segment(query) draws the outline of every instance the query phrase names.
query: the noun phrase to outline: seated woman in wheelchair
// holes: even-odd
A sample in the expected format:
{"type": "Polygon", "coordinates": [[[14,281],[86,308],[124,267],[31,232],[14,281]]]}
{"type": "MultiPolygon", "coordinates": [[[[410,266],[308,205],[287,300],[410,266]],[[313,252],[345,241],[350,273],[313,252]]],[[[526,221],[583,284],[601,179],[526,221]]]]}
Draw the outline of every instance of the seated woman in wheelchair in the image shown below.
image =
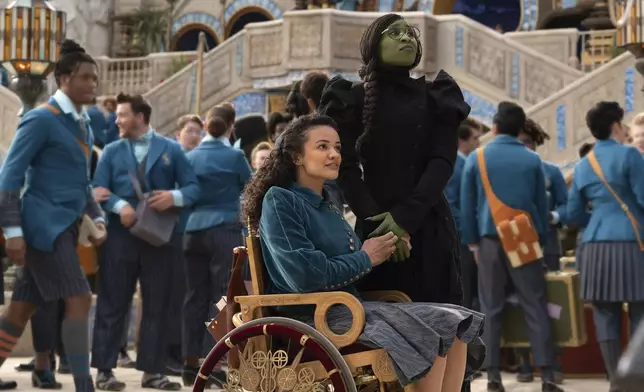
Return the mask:
{"type": "MultiPolygon", "coordinates": [[[[370,239],[361,244],[356,235],[323,190],[324,181],[336,179],[341,161],[340,142],[335,123],[331,118],[314,114],[300,117],[289,124],[269,157],[245,190],[243,213],[252,230],[259,233],[267,276],[267,294],[305,293],[331,291],[346,291],[360,298],[354,283],[391,257],[397,240],[393,233],[370,239]]],[[[399,380],[403,386],[413,385],[415,390],[426,392],[456,392],[461,390],[467,361],[472,372],[481,366],[485,351],[481,339],[484,316],[462,307],[448,304],[363,302],[367,323],[357,343],[373,348],[383,348],[389,353],[399,380]]],[[[328,326],[335,331],[348,330],[351,325],[351,316],[345,307],[332,307],[327,314],[328,326]]],[[[278,310],[282,315],[312,323],[310,308],[294,307],[283,307],[278,310]]]]}

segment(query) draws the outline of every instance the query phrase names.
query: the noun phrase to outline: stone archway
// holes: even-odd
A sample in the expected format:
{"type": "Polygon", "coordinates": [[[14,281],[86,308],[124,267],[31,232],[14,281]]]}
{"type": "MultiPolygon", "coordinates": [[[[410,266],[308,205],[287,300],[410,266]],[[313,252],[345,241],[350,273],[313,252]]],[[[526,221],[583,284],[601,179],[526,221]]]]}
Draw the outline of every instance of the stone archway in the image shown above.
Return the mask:
{"type": "Polygon", "coordinates": [[[228,22],[226,23],[225,36],[227,39],[243,29],[246,24],[258,22],[266,22],[274,19],[272,15],[266,10],[262,8],[254,6],[248,6],[236,12],[228,22]]]}
{"type": "Polygon", "coordinates": [[[206,37],[206,46],[207,50],[211,50],[219,44],[218,40],[215,33],[207,26],[200,24],[191,24],[185,26],[180,30],[174,34],[171,47],[172,51],[193,51],[197,50],[200,32],[204,32],[206,37]]]}

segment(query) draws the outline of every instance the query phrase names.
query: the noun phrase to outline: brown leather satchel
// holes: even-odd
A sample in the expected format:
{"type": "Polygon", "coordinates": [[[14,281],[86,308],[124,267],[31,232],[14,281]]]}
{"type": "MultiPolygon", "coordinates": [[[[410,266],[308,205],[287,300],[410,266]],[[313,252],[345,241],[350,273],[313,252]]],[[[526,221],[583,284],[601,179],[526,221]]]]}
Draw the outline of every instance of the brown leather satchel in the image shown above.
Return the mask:
{"type": "Polygon", "coordinates": [[[484,157],[484,149],[480,147],[477,151],[477,157],[482,183],[491,212],[492,218],[496,227],[497,232],[502,245],[511,265],[516,268],[543,258],[543,250],[539,243],[539,238],[532,222],[532,218],[528,212],[511,208],[502,202],[493,192],[488,175],[484,157]]]}
{"type": "MultiPolygon", "coordinates": [[[[234,301],[236,296],[248,296],[248,291],[244,281],[244,274],[247,258],[247,253],[244,247],[239,247],[234,249],[233,262],[225,300],[225,304],[218,314],[208,325],[208,329],[212,336],[218,341],[235,328],[232,320],[234,315],[241,311],[239,304],[234,301]]],[[[239,352],[235,349],[231,349],[228,354],[228,365],[232,368],[239,368],[239,352]]]]}

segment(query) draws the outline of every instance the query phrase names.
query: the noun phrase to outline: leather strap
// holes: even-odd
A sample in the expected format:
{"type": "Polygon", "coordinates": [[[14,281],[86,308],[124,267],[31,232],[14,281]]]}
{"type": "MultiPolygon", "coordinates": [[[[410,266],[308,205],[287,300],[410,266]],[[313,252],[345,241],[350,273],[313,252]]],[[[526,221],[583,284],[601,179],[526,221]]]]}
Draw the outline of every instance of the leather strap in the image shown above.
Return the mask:
{"type": "Polygon", "coordinates": [[[587,156],[592,169],[595,173],[600,179],[609,191],[617,201],[622,209],[626,214],[635,232],[636,238],[641,251],[644,251],[644,242],[643,242],[639,232],[641,227],[637,220],[630,211],[628,206],[623,201],[608,182],[605,177],[593,150],[587,156]]]}
{"type": "Polygon", "coordinates": [[[492,189],[485,162],[484,153],[484,148],[479,148],[477,151],[477,160],[481,177],[481,181],[483,186],[491,213],[495,226],[499,226],[501,222],[512,219],[521,214],[525,214],[532,221],[530,214],[528,212],[511,208],[505,204],[497,197],[492,189]]]}
{"type": "MultiPolygon", "coordinates": [[[[76,139],[83,151],[89,162],[91,159],[91,152],[89,147],[86,141],[87,139],[87,129],[85,124],[82,120],[79,122],[79,126],[83,133],[86,140],[82,140],[76,136],[76,139]]],[[[57,118],[61,114],[60,110],[54,106],[48,103],[40,104],[40,107],[47,109],[53,113],[57,118]]]]}

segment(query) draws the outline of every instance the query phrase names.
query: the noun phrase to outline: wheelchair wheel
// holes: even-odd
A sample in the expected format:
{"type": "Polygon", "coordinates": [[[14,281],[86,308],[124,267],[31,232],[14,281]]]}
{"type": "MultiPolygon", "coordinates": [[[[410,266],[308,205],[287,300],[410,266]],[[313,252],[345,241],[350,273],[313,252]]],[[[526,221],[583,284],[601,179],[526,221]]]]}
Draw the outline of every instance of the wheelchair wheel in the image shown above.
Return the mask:
{"type": "Polygon", "coordinates": [[[230,332],[212,348],[202,365],[193,387],[194,392],[204,391],[211,373],[218,362],[235,346],[239,349],[241,361],[239,369],[229,369],[225,391],[230,392],[357,392],[352,373],[339,351],[326,337],[309,325],[296,320],[279,317],[267,317],[248,322],[230,332]],[[281,342],[288,340],[287,348],[274,350],[270,346],[264,350],[254,350],[248,339],[264,335],[271,342],[275,339],[281,342]],[[314,361],[319,361],[322,367],[315,368],[299,365],[305,352],[314,361]],[[289,354],[294,348],[297,354],[289,359],[289,354]]]}

